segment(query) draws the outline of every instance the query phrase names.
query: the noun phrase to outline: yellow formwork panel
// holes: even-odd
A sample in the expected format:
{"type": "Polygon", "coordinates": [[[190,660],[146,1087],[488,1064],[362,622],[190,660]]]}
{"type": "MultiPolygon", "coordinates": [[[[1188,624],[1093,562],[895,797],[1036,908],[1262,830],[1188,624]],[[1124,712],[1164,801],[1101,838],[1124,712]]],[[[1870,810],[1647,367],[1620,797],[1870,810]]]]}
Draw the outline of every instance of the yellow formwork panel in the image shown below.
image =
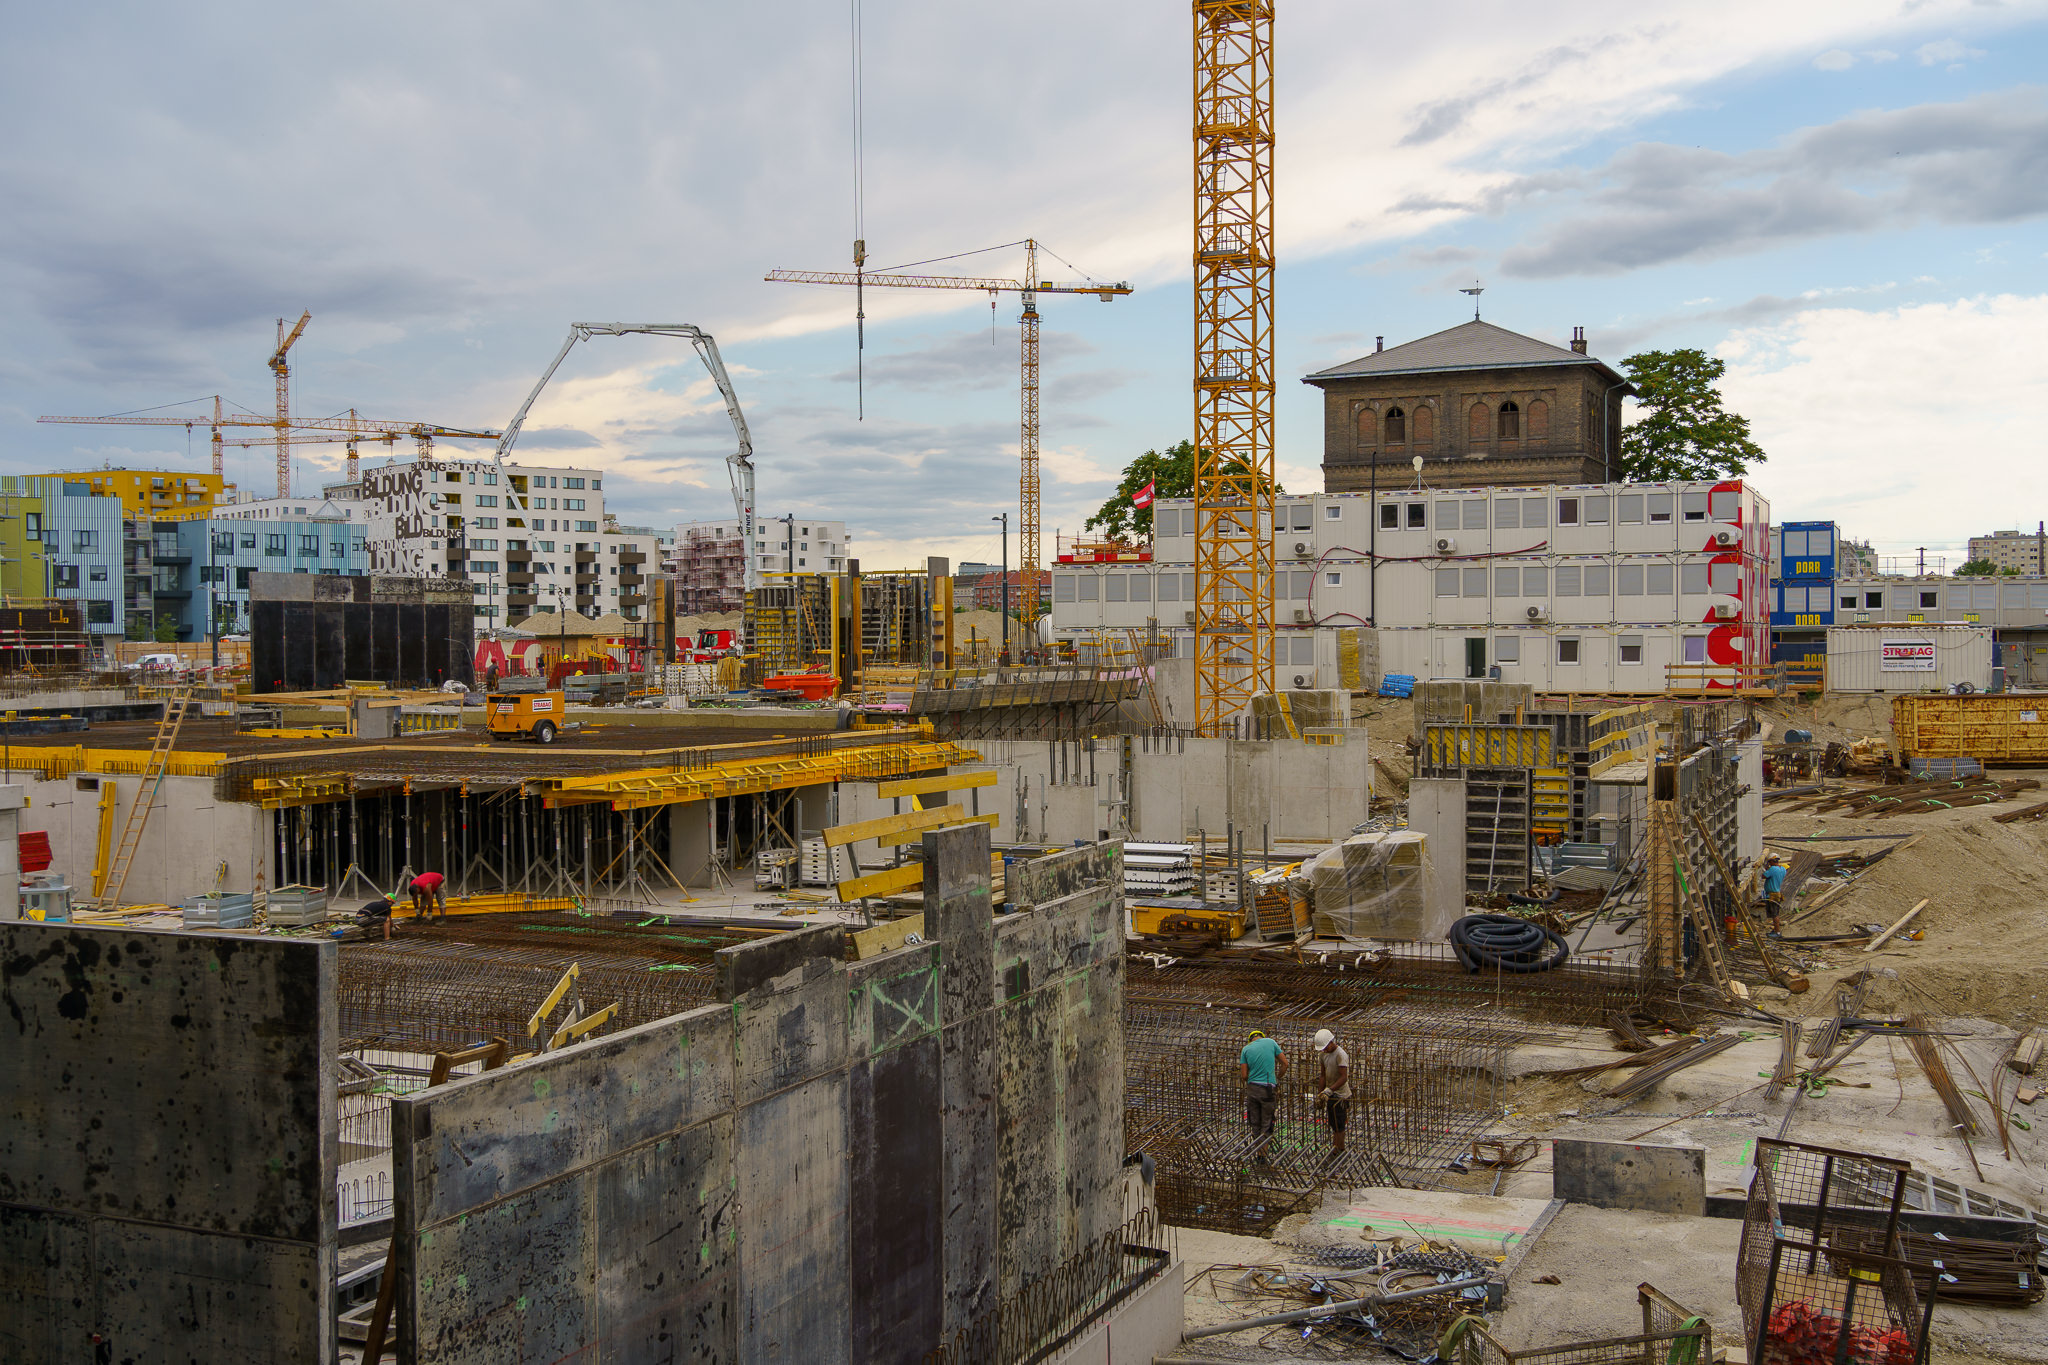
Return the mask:
{"type": "Polygon", "coordinates": [[[1458,723],[1424,726],[1423,765],[1434,768],[1546,768],[1554,766],[1554,736],[1550,727],[1458,723]]]}
{"type": "Polygon", "coordinates": [[[1969,756],[1984,764],[2048,765],[2048,699],[2038,695],[1976,694],[1967,696],[1909,695],[1893,699],[1893,733],[1900,750],[1909,757],[1969,756]]]}

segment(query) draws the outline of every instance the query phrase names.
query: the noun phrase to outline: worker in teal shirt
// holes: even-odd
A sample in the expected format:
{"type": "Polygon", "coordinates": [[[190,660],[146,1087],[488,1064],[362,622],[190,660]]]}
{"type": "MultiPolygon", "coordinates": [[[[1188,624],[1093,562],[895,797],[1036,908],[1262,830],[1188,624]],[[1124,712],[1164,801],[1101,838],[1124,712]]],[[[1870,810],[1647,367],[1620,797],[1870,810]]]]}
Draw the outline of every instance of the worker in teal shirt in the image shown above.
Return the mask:
{"type": "Polygon", "coordinates": [[[1240,1054],[1240,1069],[1245,1088],[1246,1119],[1258,1148],[1257,1160],[1263,1162],[1265,1145],[1273,1133],[1278,1106],[1279,1081],[1286,1075],[1289,1063],[1279,1045],[1262,1031],[1254,1029],[1240,1054]]]}
{"type": "Polygon", "coordinates": [[[1777,854],[1771,854],[1766,856],[1762,879],[1765,896],[1765,909],[1769,919],[1769,931],[1774,934],[1779,933],[1781,926],[1780,919],[1783,906],[1782,890],[1788,870],[1777,854]]]}

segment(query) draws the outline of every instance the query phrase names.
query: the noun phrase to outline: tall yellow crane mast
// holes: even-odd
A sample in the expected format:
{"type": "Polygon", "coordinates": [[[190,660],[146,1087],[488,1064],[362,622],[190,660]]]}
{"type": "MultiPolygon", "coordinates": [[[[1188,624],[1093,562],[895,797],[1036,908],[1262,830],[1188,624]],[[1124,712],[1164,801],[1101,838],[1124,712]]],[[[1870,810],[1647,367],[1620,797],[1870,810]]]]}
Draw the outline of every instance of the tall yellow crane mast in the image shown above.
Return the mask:
{"type": "Polygon", "coordinates": [[[1219,735],[1272,677],[1274,594],[1271,529],[1274,466],[1274,253],[1273,0],[1194,0],[1194,183],[1195,613],[1196,725],[1200,734],[1219,735]]]}
{"type": "Polygon", "coordinates": [[[278,345],[267,363],[275,377],[276,419],[276,453],[277,497],[284,498],[291,496],[291,462],[286,436],[289,429],[289,368],[287,357],[291,348],[303,334],[310,319],[310,310],[302,310],[302,316],[287,335],[283,317],[277,320],[278,345]]]}
{"type": "MultiPolygon", "coordinates": [[[[1039,606],[1037,585],[1041,568],[1041,511],[1039,457],[1040,404],[1039,391],[1040,319],[1036,304],[1038,294],[1094,294],[1105,302],[1133,292],[1128,282],[1053,282],[1040,279],[1038,260],[1039,244],[1033,239],[1025,239],[1026,263],[1022,279],[911,275],[886,272],[844,272],[771,270],[765,278],[771,282],[842,285],[863,289],[869,286],[986,291],[992,298],[1003,291],[1021,294],[1020,337],[1019,572],[1022,583],[1022,616],[1027,623],[1035,619],[1039,606]]],[[[864,262],[864,249],[857,249],[857,262],[864,262]]]]}

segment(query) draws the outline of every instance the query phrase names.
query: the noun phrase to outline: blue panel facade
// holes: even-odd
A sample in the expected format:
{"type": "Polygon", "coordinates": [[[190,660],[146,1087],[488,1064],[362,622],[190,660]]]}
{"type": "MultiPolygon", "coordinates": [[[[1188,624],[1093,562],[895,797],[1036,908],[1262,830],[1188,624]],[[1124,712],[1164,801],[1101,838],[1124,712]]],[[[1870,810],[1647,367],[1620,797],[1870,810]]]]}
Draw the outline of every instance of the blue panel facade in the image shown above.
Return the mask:
{"type": "Polygon", "coordinates": [[[1823,521],[1786,522],[1774,528],[1774,557],[1778,578],[1785,582],[1812,582],[1833,580],[1836,576],[1836,564],[1839,532],[1835,523],[1823,521]]]}
{"type": "Polygon", "coordinates": [[[250,626],[250,574],[257,571],[348,575],[368,572],[362,524],[323,519],[265,521],[218,518],[179,524],[180,548],[191,563],[187,572],[194,590],[180,621],[180,639],[207,639],[209,610],[218,615],[221,634],[246,633],[250,626]]]}
{"type": "Polygon", "coordinates": [[[1780,581],[1772,585],[1770,623],[1775,628],[1824,628],[1835,624],[1836,601],[1834,580],[1780,581]]]}

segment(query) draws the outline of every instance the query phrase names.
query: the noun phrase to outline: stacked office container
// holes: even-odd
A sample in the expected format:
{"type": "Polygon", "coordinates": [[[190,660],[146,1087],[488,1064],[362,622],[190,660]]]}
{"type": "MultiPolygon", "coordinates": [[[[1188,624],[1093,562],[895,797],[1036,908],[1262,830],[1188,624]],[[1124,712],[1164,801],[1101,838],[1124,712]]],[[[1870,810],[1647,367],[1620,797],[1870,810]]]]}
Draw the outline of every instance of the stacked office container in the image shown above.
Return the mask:
{"type": "Polygon", "coordinates": [[[1772,660],[1809,675],[1817,683],[1824,679],[1827,631],[1836,621],[1838,526],[1830,521],[1793,521],[1773,528],[1771,570],[1771,616],[1772,660]]]}

